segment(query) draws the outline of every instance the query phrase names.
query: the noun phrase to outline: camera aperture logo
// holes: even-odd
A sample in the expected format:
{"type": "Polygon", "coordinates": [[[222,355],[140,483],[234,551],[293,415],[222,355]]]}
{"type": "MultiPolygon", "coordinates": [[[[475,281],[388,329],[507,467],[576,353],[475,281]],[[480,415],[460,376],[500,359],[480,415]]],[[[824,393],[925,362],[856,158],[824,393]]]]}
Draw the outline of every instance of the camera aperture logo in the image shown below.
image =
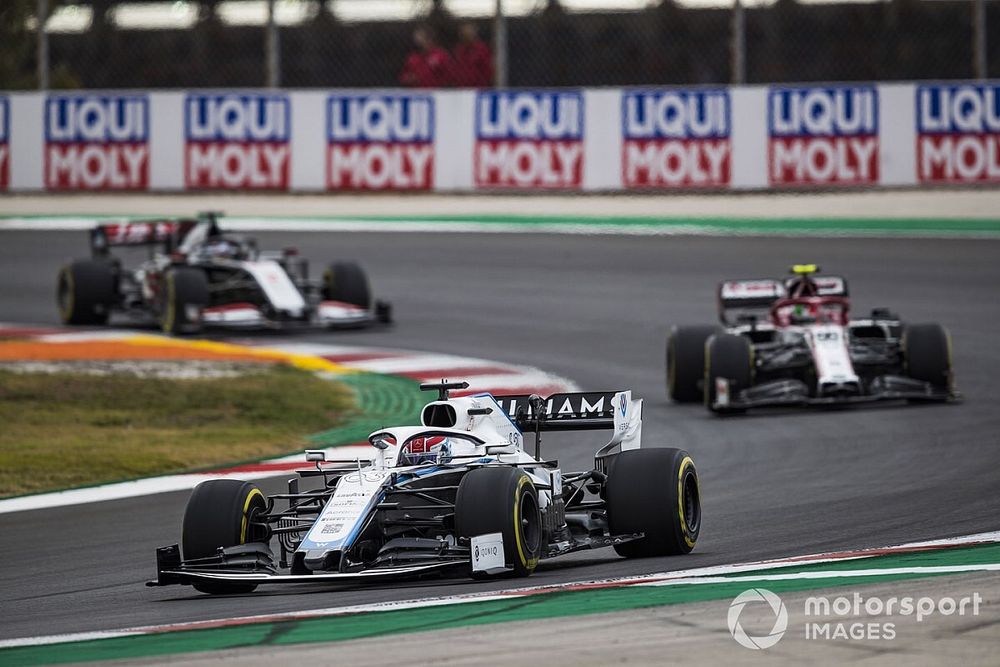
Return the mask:
{"type": "Polygon", "coordinates": [[[728,624],[731,635],[740,645],[753,650],[767,649],[776,644],[784,636],[788,623],[788,615],[786,607],[780,597],[767,589],[759,588],[753,588],[742,592],[731,602],[728,613],[728,624]],[[740,623],[740,618],[745,606],[751,603],[764,603],[769,606],[775,617],[774,623],[769,633],[762,636],[749,636],[740,623]]]}

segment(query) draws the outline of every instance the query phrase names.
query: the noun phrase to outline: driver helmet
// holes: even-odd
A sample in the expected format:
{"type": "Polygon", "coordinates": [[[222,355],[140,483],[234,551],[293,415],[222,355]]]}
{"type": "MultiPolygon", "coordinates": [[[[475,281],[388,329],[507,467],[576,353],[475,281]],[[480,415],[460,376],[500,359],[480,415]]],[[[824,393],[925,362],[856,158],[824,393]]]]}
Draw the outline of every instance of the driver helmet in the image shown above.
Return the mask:
{"type": "Polygon", "coordinates": [[[450,440],[447,436],[418,436],[411,439],[405,444],[400,453],[399,460],[404,465],[436,464],[446,462],[450,457],[452,447],[450,440]]]}
{"type": "Polygon", "coordinates": [[[240,258],[241,254],[241,250],[240,246],[237,242],[227,239],[220,238],[211,240],[205,244],[204,251],[207,256],[215,258],[236,259],[240,258]]]}

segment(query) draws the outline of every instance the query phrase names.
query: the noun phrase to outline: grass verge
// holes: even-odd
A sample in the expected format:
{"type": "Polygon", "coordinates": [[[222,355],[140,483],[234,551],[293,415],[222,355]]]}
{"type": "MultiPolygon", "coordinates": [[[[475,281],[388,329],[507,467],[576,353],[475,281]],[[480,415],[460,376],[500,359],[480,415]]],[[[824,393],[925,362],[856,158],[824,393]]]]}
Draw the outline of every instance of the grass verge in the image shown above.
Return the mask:
{"type": "Polygon", "coordinates": [[[353,410],[352,392],[343,385],[282,364],[270,364],[235,378],[191,379],[140,378],[127,375],[97,376],[71,373],[22,374],[0,370],[0,497],[201,469],[217,465],[286,454],[308,444],[305,435],[343,422],[353,410]]]}

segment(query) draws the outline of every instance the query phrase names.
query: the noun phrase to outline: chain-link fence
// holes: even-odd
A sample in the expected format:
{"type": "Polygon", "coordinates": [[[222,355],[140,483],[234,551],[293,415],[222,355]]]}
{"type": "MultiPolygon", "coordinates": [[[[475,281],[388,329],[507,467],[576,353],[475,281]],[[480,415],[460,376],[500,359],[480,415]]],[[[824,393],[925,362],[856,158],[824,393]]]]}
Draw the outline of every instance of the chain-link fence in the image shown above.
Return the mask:
{"type": "Polygon", "coordinates": [[[35,88],[47,77],[53,87],[111,88],[238,87],[379,87],[426,84],[428,80],[404,76],[408,60],[418,49],[413,40],[418,26],[451,68],[432,81],[437,85],[596,86],[973,78],[1000,74],[1000,37],[987,44],[986,35],[1000,36],[1000,4],[992,0],[900,0],[814,4],[785,0],[744,7],[721,0],[505,0],[498,16],[495,0],[217,0],[142,3],[107,0],[64,0],[75,5],[48,6],[57,0],[4,0],[0,15],[0,89],[35,88]],[[491,53],[496,73],[483,82],[461,77],[461,49],[474,30],[491,53]],[[37,15],[50,15],[43,39],[39,40],[37,15]]]}

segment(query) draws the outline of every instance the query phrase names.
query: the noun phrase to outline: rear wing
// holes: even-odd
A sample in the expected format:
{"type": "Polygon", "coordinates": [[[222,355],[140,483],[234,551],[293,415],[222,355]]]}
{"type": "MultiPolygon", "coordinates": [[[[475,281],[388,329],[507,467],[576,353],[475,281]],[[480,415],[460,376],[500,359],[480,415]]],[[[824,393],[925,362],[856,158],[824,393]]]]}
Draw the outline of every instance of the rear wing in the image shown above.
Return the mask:
{"type": "MultiPolygon", "coordinates": [[[[730,326],[746,319],[756,319],[762,311],[766,311],[778,300],[787,297],[791,286],[796,277],[790,277],[784,280],[772,279],[740,279],[723,281],[718,288],[718,308],[720,321],[725,325],[730,326]]],[[[846,279],[840,276],[825,275],[809,277],[816,284],[818,296],[836,296],[847,297],[849,293],[846,279]]]]}
{"type": "Polygon", "coordinates": [[[153,219],[138,221],[100,223],[90,231],[91,252],[95,256],[105,256],[113,247],[133,247],[163,244],[168,252],[198,222],[193,219],[153,219]]]}
{"type": "Polygon", "coordinates": [[[536,435],[536,455],[540,456],[537,441],[539,432],[549,431],[614,430],[611,440],[596,453],[597,469],[602,470],[606,458],[612,455],[615,448],[620,446],[621,450],[638,449],[641,445],[642,411],[643,399],[633,399],[631,390],[626,391],[558,393],[545,398],[535,395],[502,395],[493,397],[508,417],[523,431],[534,431],[536,435]]]}

